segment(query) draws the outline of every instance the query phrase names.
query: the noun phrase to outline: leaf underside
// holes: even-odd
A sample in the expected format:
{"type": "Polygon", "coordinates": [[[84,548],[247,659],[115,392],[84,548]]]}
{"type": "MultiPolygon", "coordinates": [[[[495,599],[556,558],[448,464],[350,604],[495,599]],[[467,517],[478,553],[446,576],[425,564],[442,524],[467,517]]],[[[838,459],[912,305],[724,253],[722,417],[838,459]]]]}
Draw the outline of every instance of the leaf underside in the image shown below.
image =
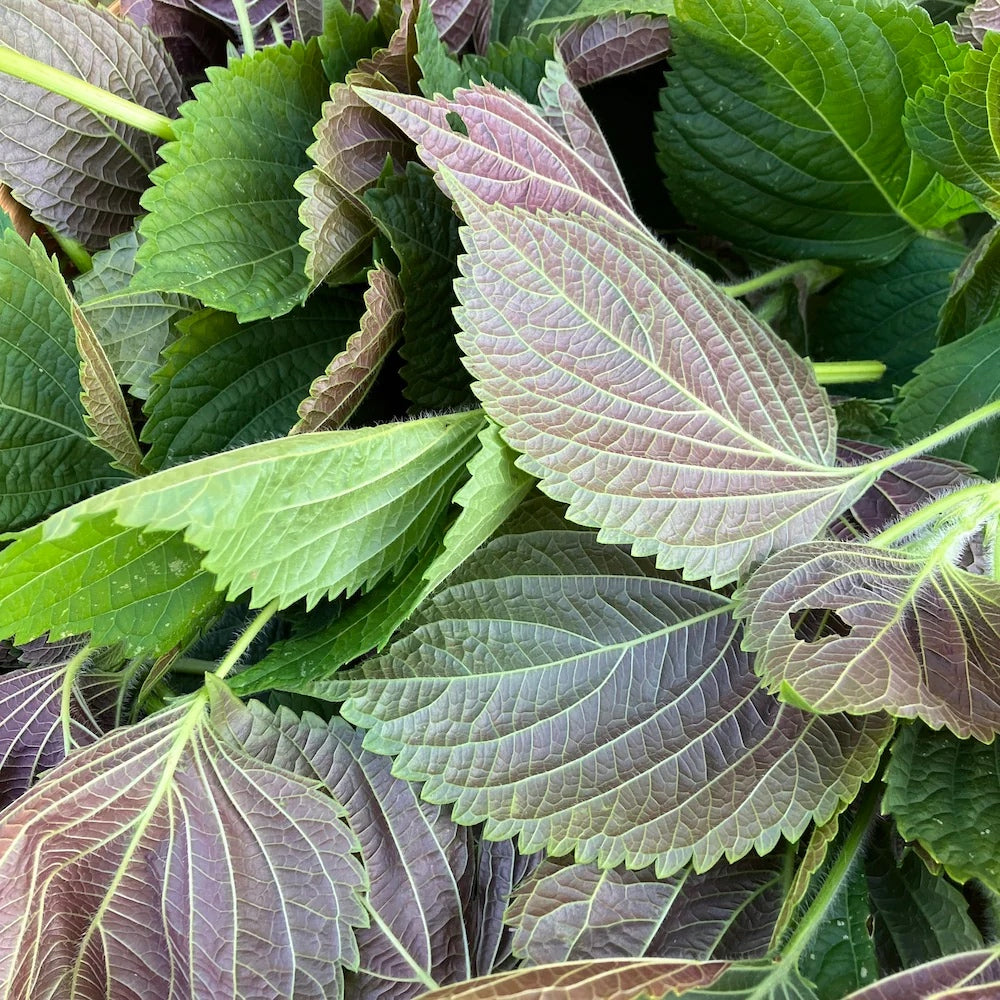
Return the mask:
{"type": "Polygon", "coordinates": [[[255,608],[276,598],[283,607],[305,597],[312,606],[322,597],[354,592],[373,585],[424,543],[426,533],[444,510],[473,450],[483,418],[479,410],[355,430],[314,433],[260,443],[180,465],[66,508],[40,525],[41,540],[73,547],[75,537],[95,515],[112,514],[120,525],[152,532],[184,532],[185,543],[205,553],[202,565],[233,598],[249,591],[255,608]]]}
{"type": "Polygon", "coordinates": [[[992,662],[1000,639],[1000,582],[964,570],[943,559],[859,544],[819,542],[792,547],[770,558],[742,588],[740,615],[748,621],[744,647],[756,654],[755,668],[769,689],[815,712],[888,713],[905,718],[919,717],[937,729],[944,725],[960,736],[990,741],[1000,729],[1000,679],[992,662]],[[825,635],[800,635],[797,618],[810,613],[836,623],[825,635]]]}
{"type": "Polygon", "coordinates": [[[569,505],[569,519],[600,528],[602,541],[630,544],[636,556],[655,555],[661,568],[682,568],[687,578],[711,577],[714,586],[734,580],[772,550],[813,537],[872,481],[865,468],[834,469],[835,419],[808,366],[749,313],[637,225],[615,191],[522,101],[488,86],[460,92],[452,102],[367,91],[361,94],[410,134],[465,218],[458,338],[479,399],[547,494],[569,505]],[[449,127],[448,114],[460,115],[468,136],[449,127]],[[513,115],[515,127],[496,126],[513,115]]]}
{"type": "MultiPolygon", "coordinates": [[[[107,246],[109,238],[130,229],[140,210],[139,199],[157,162],[158,140],[144,132],[88,110],[74,101],[4,74],[0,95],[0,177],[39,221],[93,249],[107,246]]],[[[113,16],[100,6],[52,0],[6,0],[0,9],[0,43],[155,112],[172,118],[184,96],[181,81],[160,40],[127,19],[113,16]]]]}
{"type": "Polygon", "coordinates": [[[426,782],[423,795],[433,802],[454,802],[454,816],[462,823],[485,821],[488,838],[519,836],[522,851],[576,852],[578,860],[639,867],[655,863],[662,877],[691,862],[702,871],[720,859],[770,851],[782,836],[795,840],[811,820],[824,821],[870,776],[893,725],[883,717],[814,716],[781,705],[757,687],[723,597],[660,578],[651,564],[599,543],[591,532],[553,531],[499,537],[480,550],[410,620],[407,633],[382,656],[311,688],[317,696],[345,701],[344,715],[367,730],[370,749],[397,755],[396,774],[426,782]]]}
{"type": "Polygon", "coordinates": [[[87,1000],[140,993],[161,997],[278,995],[323,1000],[340,985],[342,965],[358,961],[352,929],[365,921],[357,894],[364,878],[339,806],[310,783],[254,759],[215,733],[201,698],[114,733],[69,757],[6,812],[0,827],[0,869],[4,886],[0,916],[7,931],[0,940],[0,973],[12,1000],[87,1000]]]}

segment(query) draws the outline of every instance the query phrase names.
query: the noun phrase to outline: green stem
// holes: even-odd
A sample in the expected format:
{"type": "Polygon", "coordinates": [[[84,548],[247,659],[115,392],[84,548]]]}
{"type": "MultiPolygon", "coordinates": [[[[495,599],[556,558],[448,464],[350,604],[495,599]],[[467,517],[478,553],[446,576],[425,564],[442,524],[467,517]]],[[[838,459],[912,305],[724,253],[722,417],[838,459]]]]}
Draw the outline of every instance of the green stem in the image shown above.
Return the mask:
{"type": "Polygon", "coordinates": [[[911,445],[890,453],[882,458],[870,463],[865,467],[877,475],[894,467],[905,460],[923,455],[951,439],[988,421],[1000,416],[1000,399],[978,408],[946,426],[911,445]]]}
{"type": "Polygon", "coordinates": [[[824,385],[878,381],[885,374],[886,366],[881,362],[873,360],[869,361],[821,362],[810,362],[815,376],[818,382],[824,385]]]}
{"type": "Polygon", "coordinates": [[[233,0],[233,4],[236,14],[245,56],[252,56],[255,52],[255,44],[253,31],[248,12],[248,7],[245,0],[233,0]]]}
{"type": "Polygon", "coordinates": [[[278,611],[278,600],[276,597],[262,609],[239,637],[221,661],[215,671],[215,676],[221,680],[225,678],[238,664],[243,655],[257,636],[278,611]]]}
{"type": "Polygon", "coordinates": [[[791,262],[760,274],[743,282],[727,286],[722,286],[722,290],[730,297],[737,298],[781,282],[787,278],[803,273],[815,270],[822,265],[815,260],[802,260],[791,262]]]}
{"type": "Polygon", "coordinates": [[[153,135],[169,140],[175,139],[173,123],[170,119],[70,74],[24,55],[8,47],[0,45],[0,71],[69,99],[99,114],[104,115],[153,135]]]}
{"type": "Polygon", "coordinates": [[[782,951],[781,957],[783,964],[796,962],[815,934],[823,918],[839,893],[848,874],[863,848],[865,837],[875,812],[880,784],[877,780],[871,782],[860,800],[860,806],[841,850],[812,902],[782,951]]]}
{"type": "Polygon", "coordinates": [[[91,257],[82,244],[70,237],[62,235],[51,229],[49,231],[65,255],[75,266],[80,274],[86,273],[92,269],[93,265],[91,257]]]}
{"type": "Polygon", "coordinates": [[[1000,484],[993,482],[967,487],[945,495],[919,508],[912,513],[889,526],[871,538],[871,543],[881,548],[887,548],[910,535],[922,527],[935,521],[943,521],[955,512],[959,512],[964,525],[976,525],[989,519],[1000,505],[1000,484]]]}
{"type": "Polygon", "coordinates": [[[71,728],[72,698],[76,677],[94,651],[89,645],[85,646],[71,658],[66,667],[66,672],[62,682],[61,695],[61,709],[60,713],[64,748],[64,753],[68,755],[73,748],[71,728]]]}

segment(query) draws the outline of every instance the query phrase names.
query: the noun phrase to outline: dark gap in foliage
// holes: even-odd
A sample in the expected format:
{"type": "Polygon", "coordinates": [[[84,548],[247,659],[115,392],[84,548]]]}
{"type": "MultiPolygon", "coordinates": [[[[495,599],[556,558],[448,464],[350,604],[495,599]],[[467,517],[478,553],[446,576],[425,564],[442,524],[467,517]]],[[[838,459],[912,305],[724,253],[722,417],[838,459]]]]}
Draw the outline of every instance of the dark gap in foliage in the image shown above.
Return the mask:
{"type": "Polygon", "coordinates": [[[450,128],[456,133],[467,137],[469,134],[467,126],[461,116],[457,112],[451,111],[446,114],[446,119],[450,128]]]}
{"type": "Polygon", "coordinates": [[[806,609],[799,612],[789,613],[789,623],[797,640],[812,644],[818,643],[832,637],[845,637],[851,635],[852,627],[833,609],[806,609]]]}

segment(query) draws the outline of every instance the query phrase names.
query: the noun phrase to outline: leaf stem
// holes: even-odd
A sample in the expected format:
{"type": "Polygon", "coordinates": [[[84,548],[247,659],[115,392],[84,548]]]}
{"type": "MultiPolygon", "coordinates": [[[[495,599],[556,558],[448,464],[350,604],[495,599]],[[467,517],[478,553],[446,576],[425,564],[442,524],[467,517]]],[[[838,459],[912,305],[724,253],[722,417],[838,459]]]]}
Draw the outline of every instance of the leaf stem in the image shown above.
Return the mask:
{"type": "Polygon", "coordinates": [[[73,748],[72,743],[71,725],[72,697],[76,678],[80,671],[86,663],[93,651],[92,646],[86,645],[68,661],[61,689],[60,715],[64,749],[64,753],[68,755],[73,748]]]}
{"type": "Polygon", "coordinates": [[[992,482],[970,486],[950,492],[919,508],[900,520],[890,525],[871,538],[869,544],[887,548],[917,531],[922,527],[937,520],[942,527],[947,527],[948,518],[958,515],[960,523],[953,522],[962,534],[973,530],[996,514],[1000,503],[1000,484],[992,482]]]}
{"type": "Polygon", "coordinates": [[[93,269],[92,258],[83,245],[76,240],[61,234],[50,228],[49,232],[67,258],[77,269],[81,275],[93,269]]]}
{"type": "Polygon", "coordinates": [[[245,56],[253,56],[255,52],[254,34],[249,15],[247,3],[243,0],[233,0],[233,5],[237,18],[245,56]]]}
{"type": "Polygon", "coordinates": [[[779,283],[790,277],[809,272],[839,274],[841,269],[833,269],[817,260],[809,259],[790,262],[760,274],[743,282],[727,286],[720,286],[722,291],[730,297],[737,298],[779,283]]]}
{"type": "Polygon", "coordinates": [[[217,678],[223,679],[238,665],[239,661],[255,638],[279,610],[279,601],[276,597],[262,609],[236,640],[220,662],[214,673],[217,678]]]}
{"type": "Polygon", "coordinates": [[[877,475],[894,467],[903,461],[920,456],[959,435],[995,418],[1000,415],[1000,398],[976,409],[913,444],[893,452],[868,464],[867,468],[877,475]]]}
{"type": "Polygon", "coordinates": [[[818,382],[824,385],[878,381],[884,374],[887,368],[882,362],[873,360],[863,361],[827,362],[810,362],[815,376],[818,382]]]}
{"type": "Polygon", "coordinates": [[[167,140],[175,139],[172,121],[168,118],[94,85],[71,74],[24,55],[4,45],[0,45],[0,71],[74,101],[98,114],[107,116],[142,131],[167,140]]]}
{"type": "Polygon", "coordinates": [[[880,782],[876,781],[871,782],[860,800],[860,806],[840,852],[830,868],[827,876],[808,909],[787,942],[781,954],[782,963],[795,963],[818,929],[820,922],[840,891],[848,873],[860,854],[875,810],[880,782]]]}

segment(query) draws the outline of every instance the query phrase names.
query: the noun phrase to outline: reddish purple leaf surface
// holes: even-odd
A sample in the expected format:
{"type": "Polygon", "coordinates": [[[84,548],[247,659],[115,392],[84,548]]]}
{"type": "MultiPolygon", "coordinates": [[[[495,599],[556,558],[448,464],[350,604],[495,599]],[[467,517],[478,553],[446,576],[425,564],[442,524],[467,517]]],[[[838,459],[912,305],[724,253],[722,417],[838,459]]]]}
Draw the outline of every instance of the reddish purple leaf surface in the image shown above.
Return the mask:
{"type": "Polygon", "coordinates": [[[650,997],[660,998],[712,985],[729,966],[722,962],[702,963],[662,959],[623,959],[566,963],[497,974],[474,982],[444,988],[426,993],[421,1000],[645,1000],[650,997]]]}
{"type": "Polygon", "coordinates": [[[357,894],[364,881],[352,837],[335,802],[312,783],[254,759],[217,733],[207,716],[206,700],[199,698],[114,733],[71,755],[0,816],[0,976],[7,1000],[123,1000],[293,996],[305,1000],[324,1000],[338,991],[342,965],[358,961],[353,929],[366,921],[357,894]]]}
{"type": "MultiPolygon", "coordinates": [[[[147,133],[91,111],[76,102],[3,73],[0,85],[0,178],[38,221],[93,248],[106,246],[110,238],[131,228],[140,210],[139,197],[149,184],[148,175],[156,164],[159,141],[147,133]]],[[[160,114],[173,118],[183,98],[182,82],[158,38],[126,18],[114,17],[102,8],[85,3],[61,3],[56,0],[6,0],[0,7],[0,43],[160,114]]]]}
{"type": "Polygon", "coordinates": [[[547,63],[545,76],[539,86],[538,97],[544,118],[593,168],[626,205],[630,205],[630,200],[620,173],[605,139],[595,118],[577,88],[569,78],[557,52],[557,58],[547,63]]]}
{"type": "Polygon", "coordinates": [[[346,423],[371,387],[387,356],[399,338],[403,316],[403,300],[398,281],[392,273],[379,264],[369,272],[369,288],[364,295],[365,309],[358,332],[350,337],[344,350],[332,360],[325,373],[314,381],[308,398],[298,408],[299,421],[290,433],[298,433],[338,429],[346,423]]]}
{"type": "Polygon", "coordinates": [[[521,851],[576,852],[578,860],[638,867],[654,863],[664,877],[691,863],[700,871],[755,850],[766,854],[781,838],[796,839],[812,820],[824,821],[870,777],[894,725],[885,717],[816,716],[779,703],[762,690],[739,646],[739,634],[722,596],[662,578],[650,560],[638,561],[619,548],[600,544],[591,532],[566,530],[501,536],[475,552],[409,620],[409,631],[384,654],[312,687],[312,693],[344,702],[344,716],[369,731],[366,746],[397,755],[396,773],[426,782],[424,795],[434,802],[455,802],[455,817],[464,823],[485,821],[487,837],[520,836],[521,851]]]}
{"type": "Polygon", "coordinates": [[[854,543],[815,543],[790,547],[767,560],[742,588],[740,615],[748,621],[744,647],[756,654],[755,669],[770,690],[815,712],[847,712],[858,714],[886,711],[897,716],[922,719],[935,728],[946,726],[961,737],[973,736],[989,743],[1000,729],[1000,680],[994,659],[1000,644],[1000,582],[959,568],[945,558],[854,543]]]}
{"type": "MultiPolygon", "coordinates": [[[[935,499],[978,480],[971,468],[953,461],[932,456],[919,456],[905,461],[879,476],[875,483],[830,525],[834,536],[841,541],[863,540],[935,499]]],[[[837,447],[838,461],[845,466],[858,465],[885,453],[886,449],[875,445],[841,439],[837,447]]]]}
{"type": "Polygon", "coordinates": [[[845,1000],[996,1000],[1000,995],[1000,957],[995,949],[984,950],[953,955],[904,971],[850,994],[845,1000]]]}
{"type": "Polygon", "coordinates": [[[441,40],[451,52],[458,53],[465,49],[471,41],[488,37],[493,5],[492,0],[424,0],[429,3],[435,26],[441,40]]]}
{"type": "MultiPolygon", "coordinates": [[[[441,164],[456,174],[457,182],[475,192],[476,197],[489,203],[524,207],[533,211],[577,212],[603,205],[625,216],[635,225],[640,226],[629,205],[563,137],[540,117],[537,110],[519,97],[488,84],[468,90],[459,90],[451,101],[439,96],[433,100],[360,88],[359,95],[391,120],[416,143],[422,160],[436,170],[441,164]],[[450,115],[458,115],[469,135],[454,129],[450,115]]],[[[454,185],[437,178],[446,193],[455,198],[454,185]]]]}
{"type": "Polygon", "coordinates": [[[670,49],[670,33],[667,18],[639,14],[635,15],[616,13],[588,23],[583,21],[575,24],[559,37],[557,45],[565,64],[569,79],[579,88],[610,77],[634,71],[663,59],[670,49]]]}
{"type": "Polygon", "coordinates": [[[53,648],[58,651],[54,662],[33,668],[10,670],[0,675],[0,808],[9,805],[30,787],[39,774],[59,764],[70,750],[93,743],[112,722],[113,713],[108,712],[107,695],[110,690],[112,706],[119,685],[104,675],[93,675],[83,672],[69,678],[66,668],[73,655],[79,651],[79,644],[58,643],[53,648]],[[67,684],[69,713],[64,722],[63,700],[67,684]]]}
{"type": "Polygon", "coordinates": [[[645,957],[720,959],[761,957],[766,953],[783,896],[781,851],[763,858],[753,855],[733,864],[722,863],[701,874],[686,869],[666,879],[658,879],[650,868],[635,871],[622,868],[602,869],[593,864],[573,863],[567,859],[546,859],[518,889],[506,920],[515,927],[514,952],[534,964],[591,959],[645,957]]]}
{"type": "Polygon", "coordinates": [[[360,971],[347,977],[347,1000],[373,1000],[384,997],[401,1000],[422,995],[426,989],[415,977],[411,961],[437,982],[459,982],[472,975],[464,932],[464,898],[459,883],[470,864],[468,831],[458,828],[442,808],[421,801],[417,787],[390,775],[391,759],[363,750],[362,735],[340,718],[327,723],[308,713],[299,718],[286,709],[273,714],[257,701],[245,708],[232,703],[225,725],[251,755],[309,779],[318,779],[346,809],[347,819],[359,840],[365,865],[372,877],[368,906],[380,918],[357,933],[360,952],[360,971]]]}
{"type": "Polygon", "coordinates": [[[547,494],[569,505],[569,519],[600,528],[602,541],[630,544],[637,555],[655,555],[662,568],[682,568],[687,578],[711,577],[714,586],[737,579],[774,550],[815,537],[876,478],[866,467],[834,468],[836,424],[826,396],[806,363],[755,318],[641,227],[605,180],[523,101],[486,86],[458,92],[453,102],[362,90],[361,95],[412,136],[467,223],[458,281],[460,342],[479,399],[547,494]],[[451,128],[451,114],[460,116],[468,135],[451,128]]]}

